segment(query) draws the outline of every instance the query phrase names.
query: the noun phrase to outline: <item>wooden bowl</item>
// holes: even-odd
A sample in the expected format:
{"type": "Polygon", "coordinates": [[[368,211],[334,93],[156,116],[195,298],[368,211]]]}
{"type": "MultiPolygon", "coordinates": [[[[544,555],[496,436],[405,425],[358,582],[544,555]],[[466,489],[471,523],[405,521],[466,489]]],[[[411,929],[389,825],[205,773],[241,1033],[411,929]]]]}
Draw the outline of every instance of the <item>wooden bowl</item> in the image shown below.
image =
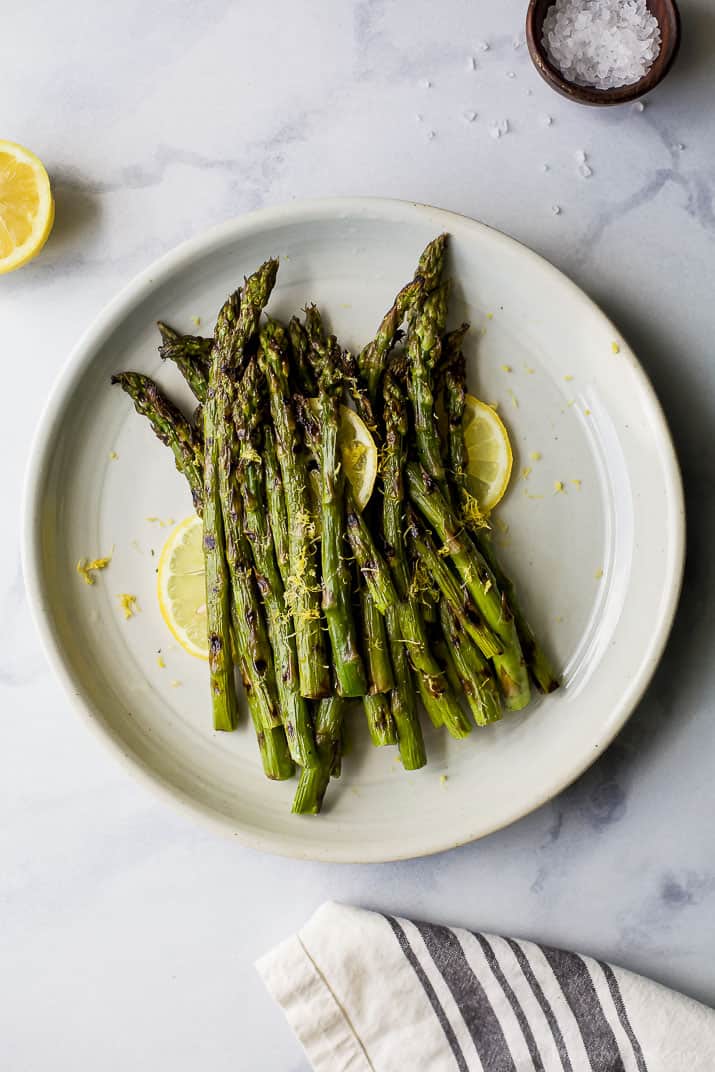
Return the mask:
{"type": "Polygon", "coordinates": [[[658,21],[661,33],[661,50],[649,71],[638,81],[630,85],[606,90],[570,83],[551,62],[542,43],[542,30],[545,17],[554,0],[530,0],[526,21],[526,36],[530,56],[540,75],[558,93],[578,103],[597,106],[609,106],[633,101],[651,91],[667,74],[675,59],[680,45],[681,29],[679,12],[675,0],[646,0],[648,8],[658,21]]]}

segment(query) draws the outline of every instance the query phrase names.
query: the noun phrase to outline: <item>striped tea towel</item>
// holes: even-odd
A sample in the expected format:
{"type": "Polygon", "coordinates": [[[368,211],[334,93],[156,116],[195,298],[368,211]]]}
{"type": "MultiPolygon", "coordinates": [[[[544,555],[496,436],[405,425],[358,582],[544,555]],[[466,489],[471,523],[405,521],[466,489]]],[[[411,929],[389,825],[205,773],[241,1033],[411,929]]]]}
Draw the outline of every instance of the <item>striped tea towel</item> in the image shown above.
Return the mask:
{"type": "Polygon", "coordinates": [[[585,1072],[713,1072],[715,1068],[715,1013],[705,1006],[639,976],[595,960],[533,943],[410,921],[331,903],[324,904],[301,931],[262,958],[256,965],[268,989],[282,1008],[316,1072],[585,1072]]]}

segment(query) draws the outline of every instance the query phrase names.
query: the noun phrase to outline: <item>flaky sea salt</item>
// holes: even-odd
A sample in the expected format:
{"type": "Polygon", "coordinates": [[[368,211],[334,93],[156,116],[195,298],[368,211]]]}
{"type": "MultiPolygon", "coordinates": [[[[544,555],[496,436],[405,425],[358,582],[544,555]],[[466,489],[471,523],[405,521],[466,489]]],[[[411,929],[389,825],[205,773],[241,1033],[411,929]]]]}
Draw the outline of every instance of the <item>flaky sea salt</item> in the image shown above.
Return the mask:
{"type": "Polygon", "coordinates": [[[477,118],[477,112],[472,110],[464,112],[464,118],[470,123],[474,122],[477,118]]]}
{"type": "Polygon", "coordinates": [[[557,204],[553,204],[555,205],[552,205],[551,210],[552,214],[556,216],[560,215],[561,211],[561,207],[557,204]]]}
{"type": "Polygon", "coordinates": [[[610,89],[635,83],[647,73],[660,51],[661,37],[658,22],[648,9],[645,0],[555,0],[544,19],[542,42],[551,61],[571,83],[603,89],[610,89]]]}
{"type": "Polygon", "coordinates": [[[503,119],[498,121],[493,121],[489,126],[489,132],[492,138],[496,140],[509,133],[510,128],[508,119],[503,119]]]}

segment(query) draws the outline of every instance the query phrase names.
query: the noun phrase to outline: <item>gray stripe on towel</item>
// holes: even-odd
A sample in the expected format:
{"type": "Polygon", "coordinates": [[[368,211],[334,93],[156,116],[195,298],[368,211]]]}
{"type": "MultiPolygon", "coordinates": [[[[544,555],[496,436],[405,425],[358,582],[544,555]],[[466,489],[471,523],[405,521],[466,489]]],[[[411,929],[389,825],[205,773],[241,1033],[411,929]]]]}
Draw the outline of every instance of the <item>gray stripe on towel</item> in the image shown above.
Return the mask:
{"type": "Polygon", "coordinates": [[[472,970],[454,932],[447,927],[416,923],[421,935],[436,965],[451,991],[469,1031],[485,1070],[489,1072],[517,1072],[500,1022],[479,979],[472,970]]]}
{"type": "Polygon", "coordinates": [[[473,931],[473,935],[479,943],[489,966],[495,978],[499,984],[513,1011],[526,1043],[534,1068],[538,1072],[545,1072],[544,1066],[537,1043],[525,1013],[509,982],[500,966],[493,948],[487,938],[479,933],[473,931]]]}
{"type": "Polygon", "coordinates": [[[553,1009],[534,972],[522,947],[513,939],[507,937],[506,941],[512,950],[523,973],[542,1011],[551,1031],[564,1072],[573,1072],[573,1067],[567,1049],[566,1044],[553,1009]]]}
{"type": "Polygon", "coordinates": [[[470,1072],[453,1028],[430,981],[411,947],[403,929],[395,918],[390,916],[385,916],[406,958],[412,967],[418,979],[421,984],[447,1039],[460,1072],[470,1072]]]}
{"type": "Polygon", "coordinates": [[[541,945],[542,951],[553,972],[576,1019],[593,1072],[626,1072],[617,1041],[605,1015],[586,964],[581,957],[576,954],[541,945]]]}
{"type": "Polygon", "coordinates": [[[639,1042],[631,1025],[625,1006],[618,982],[614,972],[608,964],[598,962],[606,979],[620,1022],[631,1044],[639,1072],[648,1072],[643,1052],[639,1042]]]}

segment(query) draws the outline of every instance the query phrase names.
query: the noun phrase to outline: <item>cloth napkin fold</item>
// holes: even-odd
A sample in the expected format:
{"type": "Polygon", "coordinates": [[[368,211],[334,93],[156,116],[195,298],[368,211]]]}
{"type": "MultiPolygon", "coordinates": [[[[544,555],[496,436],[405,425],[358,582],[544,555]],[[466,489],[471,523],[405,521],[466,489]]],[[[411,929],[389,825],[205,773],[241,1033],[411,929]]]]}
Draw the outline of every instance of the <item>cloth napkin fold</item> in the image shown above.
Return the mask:
{"type": "Polygon", "coordinates": [[[637,975],[584,956],[523,941],[411,921],[328,902],[315,913],[302,930],[260,959],[256,966],[270,993],[282,1008],[316,1072],[588,1072],[713,1072],[715,1068],[715,1011],[637,975]]]}

